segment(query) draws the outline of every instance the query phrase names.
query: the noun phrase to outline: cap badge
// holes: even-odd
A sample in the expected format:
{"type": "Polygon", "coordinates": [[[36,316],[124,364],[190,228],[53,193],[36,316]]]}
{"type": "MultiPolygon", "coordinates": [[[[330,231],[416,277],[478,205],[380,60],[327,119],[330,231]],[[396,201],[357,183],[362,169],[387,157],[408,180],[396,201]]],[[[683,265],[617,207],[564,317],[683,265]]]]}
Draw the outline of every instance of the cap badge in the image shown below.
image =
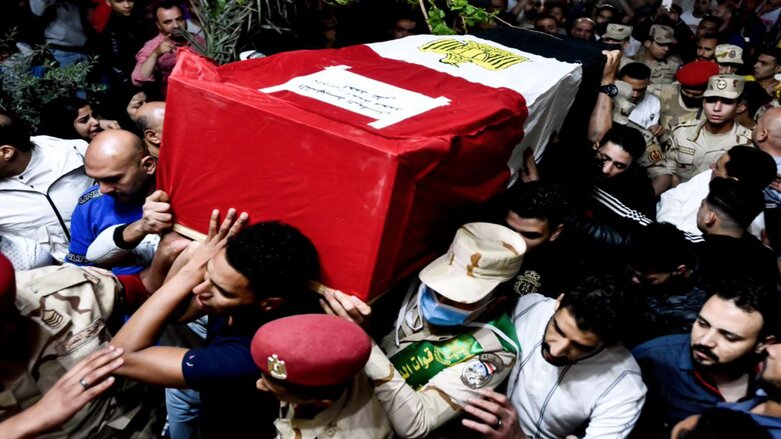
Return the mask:
{"type": "Polygon", "coordinates": [[[734,58],[738,55],[737,54],[735,50],[731,50],[728,55],[730,58],[734,58]]]}
{"type": "Polygon", "coordinates": [[[719,79],[715,84],[717,89],[722,90],[726,89],[727,85],[727,84],[726,80],[722,79],[719,79]]]}
{"type": "Polygon", "coordinates": [[[470,257],[470,264],[467,265],[466,270],[467,271],[466,275],[470,277],[475,277],[473,272],[474,268],[480,268],[478,264],[482,256],[481,253],[477,252],[473,253],[470,257]]]}
{"type": "Polygon", "coordinates": [[[268,366],[269,373],[273,378],[281,380],[285,380],[287,377],[287,373],[285,363],[285,361],[278,358],[277,354],[272,354],[274,355],[268,357],[267,368],[268,366]]]}

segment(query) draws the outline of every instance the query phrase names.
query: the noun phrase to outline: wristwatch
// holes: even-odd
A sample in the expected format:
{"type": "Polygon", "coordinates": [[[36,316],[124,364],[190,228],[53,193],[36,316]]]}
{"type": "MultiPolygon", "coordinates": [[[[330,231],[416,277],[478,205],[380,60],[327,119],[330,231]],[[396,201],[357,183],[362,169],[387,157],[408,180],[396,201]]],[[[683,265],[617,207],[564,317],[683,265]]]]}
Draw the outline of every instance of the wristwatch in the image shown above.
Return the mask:
{"type": "Polygon", "coordinates": [[[619,90],[615,84],[606,84],[608,85],[604,85],[599,88],[599,92],[604,93],[610,97],[611,99],[615,97],[618,93],[619,90]]]}

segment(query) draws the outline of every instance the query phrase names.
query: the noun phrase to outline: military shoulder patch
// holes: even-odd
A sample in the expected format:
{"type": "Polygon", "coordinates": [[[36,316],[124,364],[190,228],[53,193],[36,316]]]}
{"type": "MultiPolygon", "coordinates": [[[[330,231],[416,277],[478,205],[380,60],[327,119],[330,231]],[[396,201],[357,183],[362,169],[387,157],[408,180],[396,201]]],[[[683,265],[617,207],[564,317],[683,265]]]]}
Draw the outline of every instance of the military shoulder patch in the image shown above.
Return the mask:
{"type": "Polygon", "coordinates": [[[502,360],[496,354],[486,353],[474,358],[467,362],[461,376],[462,383],[472,389],[477,389],[482,388],[489,384],[494,375],[499,372],[504,368],[502,360]]]}

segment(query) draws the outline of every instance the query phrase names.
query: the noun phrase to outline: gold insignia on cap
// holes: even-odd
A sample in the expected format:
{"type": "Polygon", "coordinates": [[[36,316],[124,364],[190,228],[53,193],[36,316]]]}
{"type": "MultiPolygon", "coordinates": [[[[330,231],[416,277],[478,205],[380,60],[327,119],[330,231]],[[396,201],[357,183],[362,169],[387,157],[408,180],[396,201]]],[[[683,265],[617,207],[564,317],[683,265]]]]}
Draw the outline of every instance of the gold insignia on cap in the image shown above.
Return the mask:
{"type": "Polygon", "coordinates": [[[474,277],[474,273],[473,272],[474,268],[479,268],[478,264],[482,256],[481,253],[477,252],[473,254],[472,254],[470,258],[470,264],[466,266],[467,271],[466,275],[470,277],[474,277]]]}
{"type": "Polygon", "coordinates": [[[502,246],[508,250],[515,255],[519,255],[519,252],[510,244],[503,241],[502,242],[502,246]]]}
{"type": "Polygon", "coordinates": [[[278,358],[277,354],[272,354],[274,355],[268,357],[267,368],[268,366],[269,373],[273,378],[281,380],[285,380],[287,377],[287,373],[285,363],[285,361],[278,358]]]}
{"type": "Polygon", "coordinates": [[[726,80],[722,79],[720,79],[716,81],[715,87],[720,90],[722,90],[726,89],[727,85],[727,84],[726,80]]]}

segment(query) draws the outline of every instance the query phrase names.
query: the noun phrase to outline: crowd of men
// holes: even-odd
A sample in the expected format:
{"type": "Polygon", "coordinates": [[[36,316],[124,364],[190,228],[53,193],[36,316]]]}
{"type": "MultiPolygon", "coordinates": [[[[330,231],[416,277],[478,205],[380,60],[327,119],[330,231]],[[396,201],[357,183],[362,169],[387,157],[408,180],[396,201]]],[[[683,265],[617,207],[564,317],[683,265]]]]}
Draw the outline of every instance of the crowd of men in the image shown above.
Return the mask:
{"type": "MultiPolygon", "coordinates": [[[[605,61],[586,131],[552,137],[540,162],[528,150],[517,181],[458,228],[447,251],[371,305],[354,296],[325,287],[320,296],[308,289],[320,272],[317,249],[304,233],[282,221],[253,221],[242,209],[211,213],[208,234],[200,244],[173,231],[174,215],[168,195],[155,185],[163,138],[167,84],[178,50],[204,38],[188,2],[31,0],[3,6],[5,19],[25,26],[15,49],[4,46],[4,68],[28,42],[45,41],[58,69],[98,56],[98,75],[108,90],[100,107],[77,96],[54,99],[43,107],[40,126],[33,130],[11,111],[0,111],[0,437],[153,437],[404,438],[482,436],[492,438],[781,438],[781,356],[778,291],[781,266],[781,54],[779,43],[781,0],[683,0],[666,7],[655,1],[491,1],[485,6],[495,14],[478,29],[524,27],[602,48],[605,61]]],[[[427,32],[421,12],[389,0],[395,14],[374,18],[384,26],[358,25],[355,17],[374,9],[365,1],[342,7],[302,1],[300,40],[288,47],[325,48],[427,32]]]]}

